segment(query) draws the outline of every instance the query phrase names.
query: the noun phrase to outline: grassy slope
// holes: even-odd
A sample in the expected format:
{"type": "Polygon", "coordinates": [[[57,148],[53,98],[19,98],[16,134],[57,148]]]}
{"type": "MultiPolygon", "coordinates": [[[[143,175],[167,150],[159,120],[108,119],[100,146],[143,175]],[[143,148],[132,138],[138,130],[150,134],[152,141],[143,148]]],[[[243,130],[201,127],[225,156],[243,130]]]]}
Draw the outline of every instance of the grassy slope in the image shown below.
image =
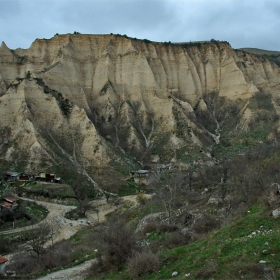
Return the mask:
{"type": "MultiPolygon", "coordinates": [[[[153,280],[158,279],[170,279],[173,271],[177,271],[178,275],[176,279],[266,279],[278,279],[280,275],[279,263],[280,255],[280,241],[279,237],[280,223],[280,219],[275,219],[270,215],[271,211],[262,202],[250,208],[248,212],[237,218],[229,225],[217,231],[212,233],[204,239],[195,241],[186,246],[175,248],[161,253],[161,267],[158,273],[151,275],[145,279],[153,280]],[[260,264],[261,259],[267,262],[265,264],[260,264]],[[272,274],[274,278],[264,278],[265,276],[272,277],[272,274]]],[[[107,275],[104,279],[130,279],[124,271],[107,275]]]]}

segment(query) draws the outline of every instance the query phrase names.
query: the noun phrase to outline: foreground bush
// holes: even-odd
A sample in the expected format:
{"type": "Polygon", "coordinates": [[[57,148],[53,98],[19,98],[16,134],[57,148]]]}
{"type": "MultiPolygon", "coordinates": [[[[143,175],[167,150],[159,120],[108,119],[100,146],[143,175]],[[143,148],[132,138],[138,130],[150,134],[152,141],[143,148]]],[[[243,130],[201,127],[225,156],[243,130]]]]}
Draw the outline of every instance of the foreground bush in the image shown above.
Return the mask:
{"type": "Polygon", "coordinates": [[[126,262],[128,258],[132,257],[133,252],[135,251],[137,246],[136,241],[136,237],[134,231],[131,227],[126,224],[124,219],[120,217],[111,219],[103,225],[101,227],[94,237],[97,243],[97,247],[99,251],[102,255],[102,260],[100,257],[100,262],[101,267],[105,270],[111,269],[112,267],[119,268],[126,262]]]}
{"type": "Polygon", "coordinates": [[[192,240],[192,234],[189,232],[184,233],[180,232],[173,232],[169,234],[168,237],[164,243],[164,246],[167,248],[173,248],[189,244],[192,240]]]}
{"type": "Polygon", "coordinates": [[[192,228],[196,233],[201,234],[209,233],[211,231],[220,227],[220,221],[211,216],[207,214],[205,216],[204,214],[201,218],[197,219],[192,228]]]}
{"type": "Polygon", "coordinates": [[[157,255],[149,251],[147,252],[138,252],[131,258],[128,261],[127,267],[129,275],[132,278],[136,278],[145,276],[153,272],[156,272],[159,268],[160,264],[159,259],[157,255]]]}
{"type": "MultiPolygon", "coordinates": [[[[14,255],[7,265],[7,269],[15,271],[19,275],[25,275],[34,273],[63,266],[67,266],[74,263],[76,259],[73,253],[73,249],[71,243],[67,239],[56,244],[48,249],[41,255],[39,261],[38,258],[31,254],[25,254],[24,259],[22,256],[22,252],[14,255]]],[[[83,250],[83,247],[78,249],[83,250]]]]}

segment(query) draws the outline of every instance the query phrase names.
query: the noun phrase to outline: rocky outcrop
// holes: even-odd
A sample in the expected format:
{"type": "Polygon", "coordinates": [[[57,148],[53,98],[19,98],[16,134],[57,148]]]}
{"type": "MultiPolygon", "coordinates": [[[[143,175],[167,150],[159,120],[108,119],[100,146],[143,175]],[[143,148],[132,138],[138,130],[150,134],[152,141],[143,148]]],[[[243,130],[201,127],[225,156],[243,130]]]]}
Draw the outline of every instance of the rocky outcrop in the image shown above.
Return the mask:
{"type": "Polygon", "coordinates": [[[2,162],[24,163],[25,168],[34,169],[59,165],[63,160],[71,162],[76,167],[87,172],[91,176],[96,176],[97,170],[110,166],[124,167],[132,162],[128,155],[133,155],[141,164],[149,159],[149,155],[155,154],[166,160],[178,157],[178,153],[197,151],[207,156],[212,146],[219,143],[221,126],[231,117],[241,119],[237,125],[242,129],[247,129],[253,114],[248,106],[250,98],[257,92],[270,92],[275,100],[279,91],[280,74],[278,66],[262,57],[239,50],[235,50],[226,42],[211,42],[191,44],[175,44],[159,43],[133,39],[125,36],[67,34],[57,35],[50,39],[36,39],[29,49],[10,50],[3,42],[0,48],[0,126],[2,141],[0,146],[2,162]],[[237,109],[233,110],[233,104],[237,109]]]}

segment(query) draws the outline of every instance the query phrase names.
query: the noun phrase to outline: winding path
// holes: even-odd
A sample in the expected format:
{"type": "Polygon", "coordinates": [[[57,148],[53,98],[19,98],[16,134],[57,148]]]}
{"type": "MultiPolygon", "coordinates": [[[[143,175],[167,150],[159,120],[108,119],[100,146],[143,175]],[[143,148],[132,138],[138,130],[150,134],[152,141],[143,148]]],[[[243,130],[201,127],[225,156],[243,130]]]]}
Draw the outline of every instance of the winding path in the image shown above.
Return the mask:
{"type": "MultiPolygon", "coordinates": [[[[101,199],[97,201],[92,201],[99,209],[99,213],[97,217],[96,212],[88,210],[86,214],[87,218],[84,219],[74,220],[65,219],[64,214],[77,207],[75,206],[68,206],[47,202],[34,200],[26,198],[21,198],[21,199],[34,202],[48,209],[49,213],[45,219],[39,223],[35,225],[4,231],[0,233],[13,233],[23,231],[37,227],[42,223],[46,221],[56,222],[60,227],[60,231],[55,235],[54,239],[54,243],[69,238],[77,232],[81,227],[90,225],[105,221],[106,219],[106,215],[114,211],[122,206],[114,206],[107,204],[105,199],[101,199]]],[[[91,265],[95,260],[94,258],[93,260],[89,260],[77,266],[55,272],[43,277],[36,279],[39,280],[51,280],[55,279],[74,280],[81,280],[86,278],[86,274],[91,265]]],[[[123,201],[132,205],[135,206],[138,204],[136,199],[136,195],[122,197],[123,201]]]]}
{"type": "Polygon", "coordinates": [[[66,240],[67,235],[69,239],[78,229],[76,229],[76,228],[86,224],[87,221],[80,219],[82,220],[73,221],[65,218],[64,215],[68,212],[77,207],[75,206],[67,206],[48,202],[40,201],[35,200],[21,197],[20,199],[29,201],[34,202],[41,206],[45,207],[49,212],[46,218],[37,224],[19,228],[3,231],[0,232],[5,234],[10,233],[14,233],[24,231],[38,227],[41,224],[47,221],[55,222],[59,225],[62,230],[61,237],[60,236],[56,236],[56,242],[60,240],[61,240],[63,235],[66,240]]]}
{"type": "Polygon", "coordinates": [[[70,268],[63,270],[58,271],[37,279],[38,280],[52,280],[56,279],[65,280],[82,280],[86,278],[90,267],[95,261],[95,259],[84,262],[83,264],[70,268]]]}

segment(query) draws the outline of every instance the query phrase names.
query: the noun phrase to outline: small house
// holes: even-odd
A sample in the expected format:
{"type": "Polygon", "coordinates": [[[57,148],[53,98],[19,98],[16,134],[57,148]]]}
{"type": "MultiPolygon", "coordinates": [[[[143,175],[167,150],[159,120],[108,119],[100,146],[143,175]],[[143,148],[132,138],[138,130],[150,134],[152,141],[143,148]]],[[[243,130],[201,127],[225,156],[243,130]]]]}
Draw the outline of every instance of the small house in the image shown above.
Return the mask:
{"type": "Polygon", "coordinates": [[[8,181],[17,181],[19,178],[20,173],[19,172],[7,171],[5,176],[8,181]]]}
{"type": "Polygon", "coordinates": [[[45,181],[46,179],[46,173],[40,172],[42,173],[40,173],[35,177],[36,181],[45,181]]]}
{"type": "Polygon", "coordinates": [[[7,196],[5,197],[3,197],[3,201],[0,202],[0,210],[6,209],[7,210],[13,210],[19,207],[18,200],[20,199],[13,197],[9,196],[9,197],[7,196]]]}
{"type": "Polygon", "coordinates": [[[4,198],[3,196],[3,200],[8,202],[14,205],[17,205],[17,201],[19,201],[19,199],[15,197],[11,196],[5,196],[4,198]]]}
{"type": "Polygon", "coordinates": [[[56,174],[53,174],[41,172],[41,173],[38,174],[38,176],[36,176],[36,180],[39,181],[50,182],[55,183],[59,183],[61,182],[61,178],[59,176],[58,178],[56,174]]]}
{"type": "Polygon", "coordinates": [[[34,179],[34,176],[32,175],[24,174],[20,174],[19,177],[19,179],[17,180],[21,181],[25,181],[23,182],[29,181],[34,179]]]}
{"type": "Polygon", "coordinates": [[[1,201],[0,204],[0,211],[5,210],[12,210],[12,204],[6,201],[1,201]]]}
{"type": "Polygon", "coordinates": [[[155,173],[154,171],[146,170],[140,170],[136,171],[133,171],[131,172],[134,178],[135,183],[139,185],[149,185],[151,182],[155,180],[155,173]]]}
{"type": "Polygon", "coordinates": [[[168,170],[172,169],[171,168],[171,164],[160,164],[156,166],[156,171],[160,173],[163,171],[168,170]]]}
{"type": "Polygon", "coordinates": [[[0,255],[0,275],[3,274],[1,275],[5,275],[5,269],[6,263],[8,260],[8,259],[0,255]]]}

